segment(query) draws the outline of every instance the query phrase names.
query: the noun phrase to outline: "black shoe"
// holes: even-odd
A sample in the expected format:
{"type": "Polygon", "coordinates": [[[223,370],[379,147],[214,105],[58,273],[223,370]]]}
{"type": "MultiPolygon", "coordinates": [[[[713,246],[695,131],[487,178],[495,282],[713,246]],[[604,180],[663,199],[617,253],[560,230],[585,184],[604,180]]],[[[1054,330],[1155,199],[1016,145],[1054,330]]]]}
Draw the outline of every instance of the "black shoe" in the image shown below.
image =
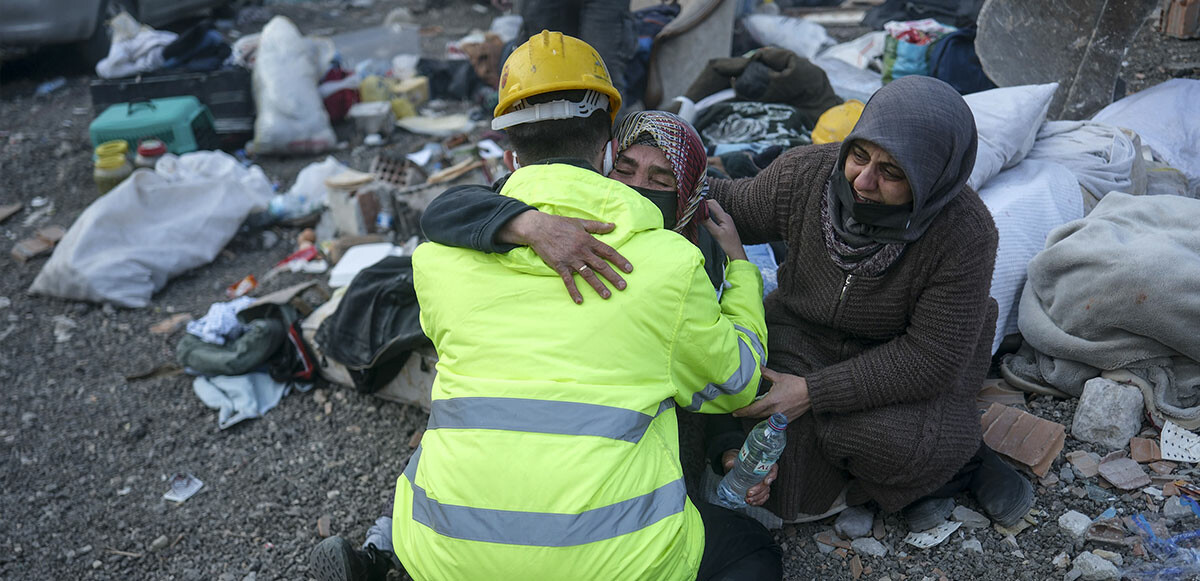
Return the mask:
{"type": "Polygon", "coordinates": [[[902,515],[908,523],[910,531],[917,532],[928,530],[943,524],[952,513],[956,502],[951,498],[939,498],[925,497],[912,503],[901,510],[902,515]]]}
{"type": "Polygon", "coordinates": [[[971,480],[970,489],[975,498],[990,518],[1003,527],[1011,527],[1028,514],[1034,503],[1034,494],[1032,484],[988,447],[983,445],[978,454],[982,459],[971,480]]]}
{"type": "Polygon", "coordinates": [[[310,554],[310,574],[320,581],[384,581],[391,566],[391,561],[387,554],[370,545],[364,550],[357,549],[349,542],[337,535],[325,539],[314,548],[310,554]]]}

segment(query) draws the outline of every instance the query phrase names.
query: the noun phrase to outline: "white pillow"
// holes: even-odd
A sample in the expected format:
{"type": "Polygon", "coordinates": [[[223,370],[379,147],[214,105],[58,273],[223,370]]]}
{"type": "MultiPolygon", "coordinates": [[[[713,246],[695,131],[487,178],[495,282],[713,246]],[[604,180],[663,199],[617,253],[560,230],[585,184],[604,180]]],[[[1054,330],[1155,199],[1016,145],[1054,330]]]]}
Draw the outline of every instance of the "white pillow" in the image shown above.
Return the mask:
{"type": "Polygon", "coordinates": [[[1059,83],[1040,84],[994,89],[963,96],[975,118],[979,140],[975,166],[967,184],[977,190],[1003,169],[1012,167],[1021,162],[1032,147],[1059,83]]]}

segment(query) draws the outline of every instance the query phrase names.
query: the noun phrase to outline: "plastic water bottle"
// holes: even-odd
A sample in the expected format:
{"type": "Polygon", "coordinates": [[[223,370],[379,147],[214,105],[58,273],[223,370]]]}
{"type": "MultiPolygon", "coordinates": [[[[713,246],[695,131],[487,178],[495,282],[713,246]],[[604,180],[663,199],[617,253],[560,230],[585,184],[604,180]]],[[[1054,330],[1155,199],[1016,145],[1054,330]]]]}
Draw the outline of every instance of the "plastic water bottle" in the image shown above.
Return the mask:
{"type": "Polygon", "coordinates": [[[740,450],[734,466],[722,479],[717,490],[718,503],[729,508],[740,508],[746,506],[745,496],[749,488],[763,480],[782,453],[786,445],[786,435],[787,417],[781,413],[776,413],[754,427],[740,450]]]}

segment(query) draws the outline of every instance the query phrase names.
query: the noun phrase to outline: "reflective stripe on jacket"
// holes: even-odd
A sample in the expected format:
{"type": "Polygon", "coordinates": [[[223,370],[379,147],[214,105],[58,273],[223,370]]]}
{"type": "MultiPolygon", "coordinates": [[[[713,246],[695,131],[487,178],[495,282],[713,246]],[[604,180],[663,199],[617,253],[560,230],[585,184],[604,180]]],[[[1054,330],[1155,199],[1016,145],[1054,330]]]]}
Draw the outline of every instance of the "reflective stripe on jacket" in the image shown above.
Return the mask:
{"type": "Polygon", "coordinates": [[[635,264],[626,289],[605,300],[589,295],[581,306],[571,302],[558,275],[526,247],[495,255],[429,243],[419,246],[412,261],[423,327],[440,356],[427,432],[396,487],[393,531],[396,554],[416,580],[695,579],[705,540],[700,516],[687,498],[679,459],[676,405],[699,412],[722,413],[743,407],[754,399],[766,342],[758,268],[745,261],[731,262],[721,304],[703,268],[701,253],[681,235],[662,229],[662,215],[653,204],[629,188],[589,170],[563,164],[527,166],[513,173],[502,192],[550,213],[616,223],[615,231],[599,237],[635,264]]]}

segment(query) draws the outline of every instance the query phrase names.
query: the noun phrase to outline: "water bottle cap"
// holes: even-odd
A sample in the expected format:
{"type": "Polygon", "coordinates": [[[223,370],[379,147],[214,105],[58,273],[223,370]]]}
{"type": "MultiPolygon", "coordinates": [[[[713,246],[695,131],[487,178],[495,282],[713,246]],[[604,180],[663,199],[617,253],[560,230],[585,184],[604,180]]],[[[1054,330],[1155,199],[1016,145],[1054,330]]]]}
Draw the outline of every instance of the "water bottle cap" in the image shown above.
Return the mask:
{"type": "Polygon", "coordinates": [[[768,418],[768,423],[770,427],[778,431],[782,431],[786,429],[788,422],[786,415],[782,413],[776,413],[768,418]]]}

